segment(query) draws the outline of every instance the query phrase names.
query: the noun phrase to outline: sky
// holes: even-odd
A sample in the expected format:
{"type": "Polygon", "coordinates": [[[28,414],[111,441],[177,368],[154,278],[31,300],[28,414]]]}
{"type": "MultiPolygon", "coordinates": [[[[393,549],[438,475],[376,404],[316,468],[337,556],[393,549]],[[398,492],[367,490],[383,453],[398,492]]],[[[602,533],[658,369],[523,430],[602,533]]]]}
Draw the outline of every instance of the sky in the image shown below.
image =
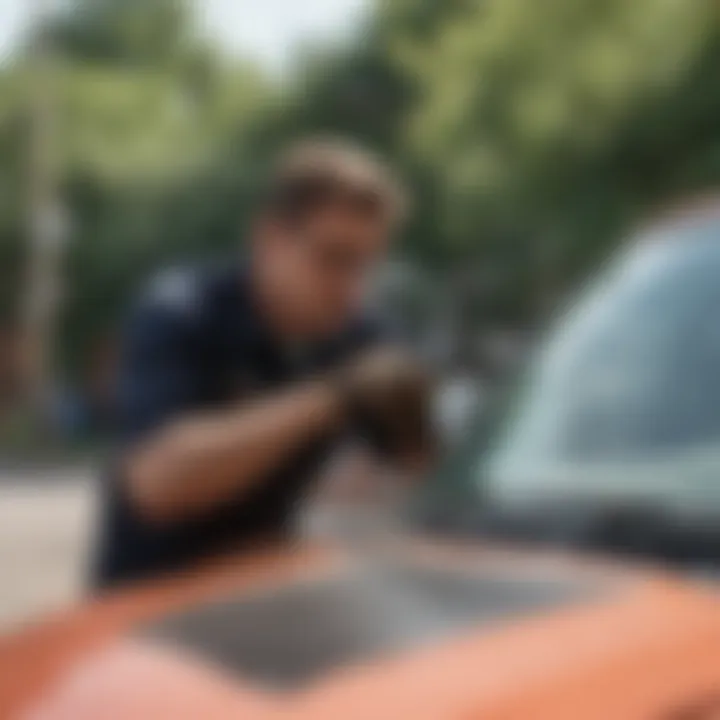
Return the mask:
{"type": "MultiPolygon", "coordinates": [[[[227,52],[255,56],[276,71],[285,67],[293,47],[318,41],[324,42],[340,40],[352,32],[368,0],[196,0],[202,25],[210,36],[216,39],[227,52]]],[[[0,0],[0,56],[7,54],[21,35],[29,17],[29,0],[0,0]]]]}
{"type": "Polygon", "coordinates": [[[213,37],[217,37],[224,47],[233,52],[250,52],[277,68],[285,64],[294,45],[315,40],[336,41],[352,32],[366,4],[366,0],[200,0],[202,9],[201,18],[213,37]]]}

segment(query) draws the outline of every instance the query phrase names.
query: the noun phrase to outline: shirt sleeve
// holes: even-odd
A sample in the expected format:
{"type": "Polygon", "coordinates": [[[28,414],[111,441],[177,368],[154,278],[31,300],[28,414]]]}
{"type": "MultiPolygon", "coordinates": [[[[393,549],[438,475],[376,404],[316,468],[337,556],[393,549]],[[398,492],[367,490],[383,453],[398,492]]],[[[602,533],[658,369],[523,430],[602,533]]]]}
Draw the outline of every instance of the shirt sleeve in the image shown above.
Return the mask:
{"type": "Polygon", "coordinates": [[[193,360],[193,325],[182,309],[160,302],[144,301],[132,312],[127,325],[122,353],[118,387],[119,426],[121,439],[125,442],[131,442],[140,438],[191,407],[195,403],[197,392],[197,375],[193,360]]]}

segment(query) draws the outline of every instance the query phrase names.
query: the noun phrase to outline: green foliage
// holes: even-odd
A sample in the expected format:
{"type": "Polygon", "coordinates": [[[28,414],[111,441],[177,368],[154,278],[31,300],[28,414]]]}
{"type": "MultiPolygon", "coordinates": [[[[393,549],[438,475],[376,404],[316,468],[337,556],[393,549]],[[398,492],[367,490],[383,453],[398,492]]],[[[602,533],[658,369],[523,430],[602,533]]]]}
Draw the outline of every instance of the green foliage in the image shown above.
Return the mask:
{"type": "Polygon", "coordinates": [[[181,63],[193,40],[190,9],[186,0],[75,0],[58,19],[53,29],[53,36],[58,47],[65,56],[90,63],[117,64],[157,67],[181,63]]]}
{"type": "MultiPolygon", "coordinates": [[[[379,0],[357,40],[342,49],[320,50],[300,59],[292,75],[275,84],[248,63],[223,61],[197,33],[191,6],[178,0],[78,0],[54,22],[51,34],[65,61],[57,68],[58,124],[62,186],[73,218],[62,329],[65,366],[78,369],[89,346],[113,324],[132,289],[156,265],[188,256],[216,254],[234,247],[251,211],[265,162],[282,144],[303,134],[332,133],[353,136],[389,156],[408,182],[415,198],[415,213],[397,251],[450,278],[448,286],[472,316],[520,323],[588,271],[621,237],[620,229],[647,209],[674,196],[714,186],[720,179],[720,37],[717,6],[709,0],[379,0]]],[[[0,71],[0,317],[9,313],[22,278],[24,159],[27,155],[27,75],[20,58],[0,71]]]]}
{"type": "MultiPolygon", "coordinates": [[[[486,255],[499,255],[498,262],[523,267],[523,260],[505,255],[509,236],[521,240],[514,253],[531,259],[540,275],[545,267],[568,281],[602,255],[624,220],[686,187],[708,147],[717,146],[717,105],[720,95],[716,80],[718,31],[716,6],[710,2],[687,3],[682,0],[552,0],[538,4],[523,0],[475,0],[463,4],[432,38],[413,43],[404,38],[397,45],[398,57],[415,75],[422,90],[411,121],[411,147],[426,158],[440,178],[448,238],[468,253],[482,241],[486,255]]],[[[714,176],[706,163],[701,185],[714,176]]]]}
{"type": "MultiPolygon", "coordinates": [[[[232,196],[224,165],[230,138],[242,138],[242,146],[252,142],[248,129],[256,124],[268,100],[268,87],[260,71],[246,63],[224,63],[198,39],[189,6],[177,0],[81,0],[56,19],[50,33],[62,62],[55,64],[53,80],[54,114],[53,131],[63,198],[71,219],[71,234],[65,266],[64,298],[59,343],[62,367],[77,374],[90,347],[114,328],[124,304],[143,276],[170,259],[229,246],[219,228],[235,240],[238,203],[232,196]]],[[[0,310],[0,320],[8,321],[15,312],[23,279],[29,133],[31,69],[22,54],[0,72],[0,310]]]]}

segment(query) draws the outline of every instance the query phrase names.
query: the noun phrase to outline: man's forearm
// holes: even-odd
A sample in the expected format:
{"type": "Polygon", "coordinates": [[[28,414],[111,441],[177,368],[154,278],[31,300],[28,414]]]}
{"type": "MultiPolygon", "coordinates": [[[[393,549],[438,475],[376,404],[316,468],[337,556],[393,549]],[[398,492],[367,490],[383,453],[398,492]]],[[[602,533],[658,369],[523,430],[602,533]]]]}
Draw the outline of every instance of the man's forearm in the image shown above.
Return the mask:
{"type": "Polygon", "coordinates": [[[179,421],[165,429],[133,453],[126,466],[126,478],[131,499],[147,518],[159,521],[168,521],[200,515],[246,489],[251,489],[304,444],[335,426],[342,418],[342,403],[330,384],[317,383],[307,385],[242,408],[179,421]]]}

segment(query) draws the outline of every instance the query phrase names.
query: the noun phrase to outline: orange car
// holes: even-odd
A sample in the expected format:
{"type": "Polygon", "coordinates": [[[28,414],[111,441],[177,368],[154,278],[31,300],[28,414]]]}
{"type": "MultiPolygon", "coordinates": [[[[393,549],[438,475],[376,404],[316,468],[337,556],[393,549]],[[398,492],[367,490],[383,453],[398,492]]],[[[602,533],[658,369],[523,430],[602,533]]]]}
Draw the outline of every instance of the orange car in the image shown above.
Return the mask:
{"type": "Polygon", "coordinates": [[[0,642],[0,717],[44,720],[212,718],[444,719],[703,720],[720,717],[720,596],[649,571],[629,570],[567,556],[473,548],[398,538],[392,544],[361,554],[307,548],[265,553],[211,568],[198,575],[108,597],[0,642]]]}
{"type": "Polygon", "coordinates": [[[720,347],[717,319],[720,298],[720,220],[718,214],[684,216],[642,236],[574,306],[542,349],[509,403],[487,409],[411,511],[412,528],[348,548],[298,546],[227,560],[200,572],[106,597],[0,642],[0,717],[40,720],[223,718],[338,720],[706,720],[720,717],[720,594],[713,583],[720,561],[720,347]],[[607,560],[608,554],[644,557],[643,564],[607,560]],[[674,563],[676,574],[644,564],[648,560],[674,563]]]}

